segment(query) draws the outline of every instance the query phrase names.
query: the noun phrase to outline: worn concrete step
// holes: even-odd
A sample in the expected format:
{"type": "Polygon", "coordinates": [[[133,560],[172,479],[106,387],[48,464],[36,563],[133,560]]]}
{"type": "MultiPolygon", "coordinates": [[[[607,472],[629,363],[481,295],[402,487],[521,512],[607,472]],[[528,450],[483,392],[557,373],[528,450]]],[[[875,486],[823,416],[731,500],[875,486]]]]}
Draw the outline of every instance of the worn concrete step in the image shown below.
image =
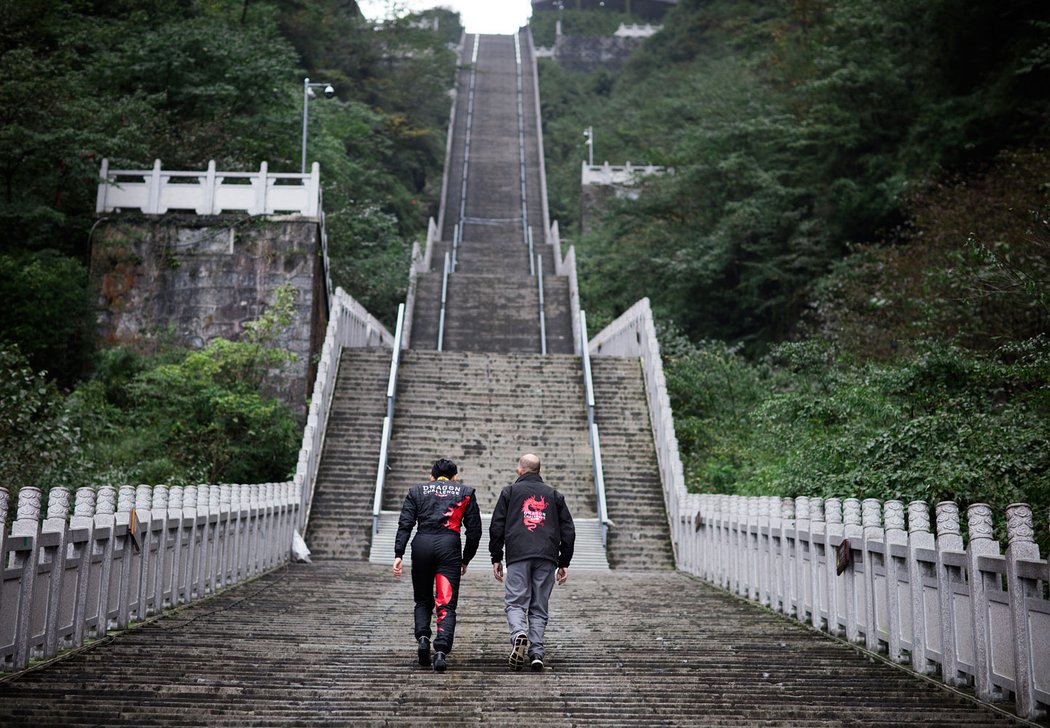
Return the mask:
{"type": "MultiPolygon", "coordinates": [[[[443,349],[447,351],[467,351],[509,353],[539,353],[541,349],[539,293],[535,277],[510,275],[482,275],[456,273],[450,275],[447,289],[443,349]]],[[[567,277],[544,275],[545,333],[548,353],[573,353],[571,309],[567,277]]],[[[419,276],[412,326],[411,343],[413,349],[436,349],[439,329],[442,273],[428,273],[419,276]]]]}
{"type": "Polygon", "coordinates": [[[661,480],[655,451],[640,359],[597,356],[591,359],[595,393],[595,419],[599,427],[609,516],[616,523],[608,535],[609,563],[615,568],[673,568],[674,564],[661,480]]]}
{"type": "Polygon", "coordinates": [[[573,515],[588,518],[595,514],[590,448],[578,357],[530,354],[507,355],[464,352],[433,352],[410,350],[402,355],[383,508],[398,510],[405,492],[412,485],[425,480],[434,459],[444,456],[457,461],[463,481],[477,489],[479,506],[484,511],[491,511],[502,488],[514,480],[518,456],[527,451],[540,454],[544,479],[564,494],[573,515]]]}
{"type": "MultiPolygon", "coordinates": [[[[601,530],[596,518],[574,518],[576,537],[571,567],[573,571],[608,571],[609,567],[601,537],[601,530]]],[[[391,510],[381,512],[378,532],[373,537],[371,551],[369,561],[378,564],[391,564],[394,557],[394,544],[397,532],[399,512],[391,510]]],[[[491,513],[482,513],[482,538],[477,557],[474,562],[482,568],[488,568],[490,563],[488,548],[491,513]]],[[[404,561],[406,567],[411,566],[411,546],[406,550],[404,561]]]]}
{"type": "Polygon", "coordinates": [[[386,410],[385,396],[391,356],[390,349],[343,349],[312,504],[309,524],[305,538],[314,556],[320,558],[367,558],[371,535],[371,513],[383,420],[386,410]]]}
{"type": "Polygon", "coordinates": [[[802,728],[833,728],[850,726],[997,727],[1017,724],[1003,716],[769,612],[672,571],[587,572],[570,567],[568,584],[554,588],[546,642],[546,668],[542,673],[510,672],[502,587],[485,564],[472,565],[462,580],[455,647],[444,675],[417,666],[412,635],[412,591],[409,573],[395,581],[387,565],[348,561],[327,561],[279,569],[253,582],[99,643],[90,649],[0,685],[0,724],[7,726],[107,726],[454,725],[792,726],[802,728]]]}

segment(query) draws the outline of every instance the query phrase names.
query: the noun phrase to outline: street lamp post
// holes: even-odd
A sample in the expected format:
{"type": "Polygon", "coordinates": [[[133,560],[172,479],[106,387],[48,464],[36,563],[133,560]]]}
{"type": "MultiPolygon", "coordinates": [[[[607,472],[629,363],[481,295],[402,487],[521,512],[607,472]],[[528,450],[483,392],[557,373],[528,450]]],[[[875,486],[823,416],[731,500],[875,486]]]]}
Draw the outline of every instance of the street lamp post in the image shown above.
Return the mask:
{"type": "Polygon", "coordinates": [[[584,130],[583,135],[587,138],[586,144],[588,148],[588,165],[593,167],[594,163],[593,151],[594,143],[594,136],[593,127],[589,126],[584,130]]]}
{"type": "Polygon", "coordinates": [[[329,99],[334,97],[335,93],[335,89],[331,84],[325,83],[311,83],[309,78],[304,78],[303,93],[302,147],[301,154],[301,173],[305,175],[306,171],[307,139],[308,137],[308,106],[309,98],[314,96],[312,88],[324,88],[324,96],[329,99]]]}

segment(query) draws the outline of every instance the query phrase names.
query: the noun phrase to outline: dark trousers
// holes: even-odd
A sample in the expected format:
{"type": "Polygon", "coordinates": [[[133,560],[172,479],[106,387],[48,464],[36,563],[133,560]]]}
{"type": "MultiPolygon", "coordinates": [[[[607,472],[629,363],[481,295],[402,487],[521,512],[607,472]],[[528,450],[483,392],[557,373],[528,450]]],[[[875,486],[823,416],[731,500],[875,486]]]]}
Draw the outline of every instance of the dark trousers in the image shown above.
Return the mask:
{"type": "Polygon", "coordinates": [[[415,606],[415,638],[432,637],[431,618],[436,610],[436,634],[433,638],[434,650],[449,653],[453,645],[462,558],[459,534],[451,531],[447,533],[417,533],[412,543],[412,577],[415,606]]]}

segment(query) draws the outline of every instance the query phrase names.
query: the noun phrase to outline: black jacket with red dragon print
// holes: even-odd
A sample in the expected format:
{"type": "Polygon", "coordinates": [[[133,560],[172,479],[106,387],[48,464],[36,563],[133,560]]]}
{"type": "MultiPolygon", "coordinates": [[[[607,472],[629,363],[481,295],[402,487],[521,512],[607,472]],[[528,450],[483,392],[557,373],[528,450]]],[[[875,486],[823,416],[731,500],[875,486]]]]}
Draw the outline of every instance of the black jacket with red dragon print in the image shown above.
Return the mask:
{"type": "Polygon", "coordinates": [[[489,534],[489,550],[493,564],[502,561],[505,546],[507,564],[529,558],[542,558],[554,562],[560,567],[568,567],[574,551],[575,533],[574,523],[563,496],[556,490],[542,481],[540,475],[529,473],[518,478],[516,482],[503,489],[493,512],[489,534]]]}
{"type": "Polygon", "coordinates": [[[462,484],[457,481],[439,479],[411,487],[407,495],[399,519],[399,525],[395,541],[395,556],[403,557],[412,530],[418,521],[418,533],[444,533],[455,534],[457,541],[462,529],[466,529],[466,541],[462,554],[462,563],[468,564],[479,548],[482,528],[479,509],[474,488],[462,484]]]}

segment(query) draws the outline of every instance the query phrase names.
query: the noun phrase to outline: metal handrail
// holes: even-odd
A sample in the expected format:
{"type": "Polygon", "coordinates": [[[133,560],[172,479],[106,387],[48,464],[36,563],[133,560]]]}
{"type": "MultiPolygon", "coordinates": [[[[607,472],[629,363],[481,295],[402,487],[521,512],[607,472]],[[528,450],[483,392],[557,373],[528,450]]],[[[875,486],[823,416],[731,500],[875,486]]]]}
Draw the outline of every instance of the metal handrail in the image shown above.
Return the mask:
{"type": "MultiPolygon", "coordinates": [[[[537,277],[539,298],[539,318],[541,346],[541,354],[546,355],[547,353],[545,310],[544,285],[542,262],[542,256],[536,255],[536,262],[538,273],[537,277]]],[[[530,229],[530,242],[531,240],[531,227],[530,229]]]]}
{"type": "Polygon", "coordinates": [[[392,428],[397,377],[399,368],[405,315],[405,303],[399,305],[388,384],[386,395],[386,414],[384,418],[379,460],[378,464],[374,497],[372,532],[374,536],[378,531],[388,459],[388,454],[392,428]]]}
{"type": "Polygon", "coordinates": [[[535,257],[532,226],[528,226],[527,231],[527,236],[528,252],[530,264],[530,276],[535,274],[535,264],[534,266],[535,257]]]}
{"type": "Polygon", "coordinates": [[[455,272],[458,260],[458,247],[460,240],[461,228],[461,224],[455,224],[453,232],[451,264],[451,272],[455,272]]]}
{"type": "Polygon", "coordinates": [[[450,257],[447,251],[444,256],[444,268],[442,282],[442,288],[440,306],[439,323],[437,343],[437,351],[443,351],[443,343],[445,324],[446,312],[448,279],[450,271],[450,257]]]}
{"type": "Polygon", "coordinates": [[[595,403],[591,365],[587,336],[586,315],[585,311],[580,310],[580,328],[582,359],[582,365],[588,420],[588,431],[592,452],[592,462],[594,474],[597,517],[601,530],[601,538],[603,546],[607,545],[608,528],[615,525],[608,517],[605,487],[598,426],[595,420],[595,403]]]}

